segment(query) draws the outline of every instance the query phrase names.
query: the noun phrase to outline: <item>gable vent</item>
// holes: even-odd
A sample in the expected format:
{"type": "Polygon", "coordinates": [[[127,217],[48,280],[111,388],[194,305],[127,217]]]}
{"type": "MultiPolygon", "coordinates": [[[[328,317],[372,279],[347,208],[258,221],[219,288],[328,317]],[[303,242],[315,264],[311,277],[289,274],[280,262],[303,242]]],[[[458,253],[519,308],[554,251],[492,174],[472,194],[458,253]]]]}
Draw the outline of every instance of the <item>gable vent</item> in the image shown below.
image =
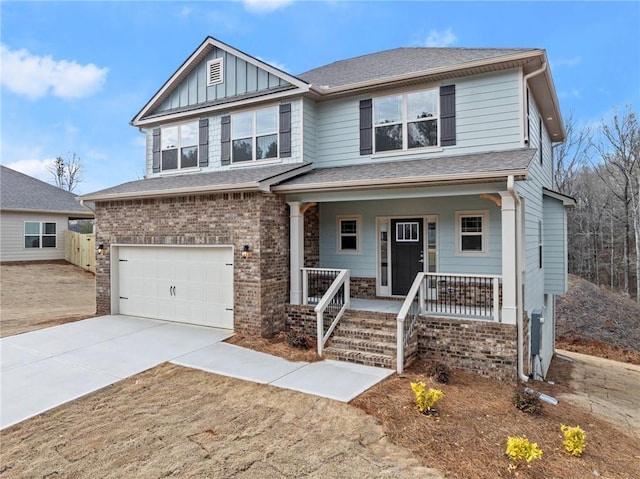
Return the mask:
{"type": "Polygon", "coordinates": [[[207,62],[207,86],[212,86],[224,83],[223,82],[223,58],[219,58],[207,62]]]}

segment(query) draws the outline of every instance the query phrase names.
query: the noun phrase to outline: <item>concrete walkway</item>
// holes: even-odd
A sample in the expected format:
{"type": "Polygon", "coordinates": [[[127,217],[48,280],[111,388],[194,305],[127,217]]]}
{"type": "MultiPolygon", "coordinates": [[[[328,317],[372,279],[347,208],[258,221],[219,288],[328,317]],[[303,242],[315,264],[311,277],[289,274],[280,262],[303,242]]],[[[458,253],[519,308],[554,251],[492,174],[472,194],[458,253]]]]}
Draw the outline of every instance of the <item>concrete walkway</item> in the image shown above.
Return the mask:
{"type": "Polygon", "coordinates": [[[314,363],[292,362],[278,357],[221,342],[232,335],[231,331],[118,315],[88,319],[0,339],[0,430],[167,361],[186,367],[196,368],[218,374],[276,386],[347,402],[394,372],[390,370],[327,360],[314,363]]]}
{"type": "Polygon", "coordinates": [[[558,349],[557,354],[570,358],[573,362],[570,387],[576,392],[569,394],[560,394],[558,398],[563,399],[583,407],[598,415],[608,418],[640,438],[640,366],[558,349]]]}

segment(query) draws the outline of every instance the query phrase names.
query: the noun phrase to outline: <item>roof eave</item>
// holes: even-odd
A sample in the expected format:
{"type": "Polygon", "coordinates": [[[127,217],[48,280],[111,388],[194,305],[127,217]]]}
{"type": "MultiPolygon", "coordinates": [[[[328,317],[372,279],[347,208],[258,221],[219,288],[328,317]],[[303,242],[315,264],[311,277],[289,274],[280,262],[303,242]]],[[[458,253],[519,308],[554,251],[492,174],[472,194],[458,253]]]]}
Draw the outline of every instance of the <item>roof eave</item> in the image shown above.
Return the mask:
{"type": "Polygon", "coordinates": [[[135,192],[129,192],[105,194],[99,194],[89,195],[81,197],[82,200],[95,202],[102,201],[117,201],[133,199],[138,199],[154,197],[161,197],[180,196],[196,194],[218,193],[231,192],[239,192],[260,191],[260,182],[247,182],[249,183],[230,184],[169,189],[157,190],[151,190],[135,192]]]}
{"type": "Polygon", "coordinates": [[[481,183],[497,181],[505,181],[510,176],[514,176],[516,180],[526,179],[528,173],[527,169],[517,169],[498,172],[459,174],[437,175],[422,177],[414,177],[370,179],[328,183],[315,183],[292,185],[280,185],[272,188],[273,192],[282,193],[355,190],[368,189],[387,189],[403,187],[432,186],[446,184],[462,184],[481,183]]]}
{"type": "Polygon", "coordinates": [[[459,65],[441,67],[423,71],[393,76],[372,80],[333,87],[323,87],[316,85],[312,85],[311,90],[316,93],[324,97],[340,96],[346,94],[369,90],[383,85],[400,83],[420,79],[426,79],[445,75],[453,77],[458,76],[469,70],[473,70],[516,62],[522,62],[526,60],[532,60],[537,57],[544,56],[544,50],[533,50],[525,52],[491,59],[487,59],[464,63],[459,65]]]}
{"type": "Polygon", "coordinates": [[[28,213],[43,214],[61,215],[68,216],[93,218],[94,214],[90,212],[76,211],[68,211],[64,210],[60,211],[52,210],[39,209],[19,208],[6,208],[2,207],[4,208],[0,208],[0,212],[28,213]]]}

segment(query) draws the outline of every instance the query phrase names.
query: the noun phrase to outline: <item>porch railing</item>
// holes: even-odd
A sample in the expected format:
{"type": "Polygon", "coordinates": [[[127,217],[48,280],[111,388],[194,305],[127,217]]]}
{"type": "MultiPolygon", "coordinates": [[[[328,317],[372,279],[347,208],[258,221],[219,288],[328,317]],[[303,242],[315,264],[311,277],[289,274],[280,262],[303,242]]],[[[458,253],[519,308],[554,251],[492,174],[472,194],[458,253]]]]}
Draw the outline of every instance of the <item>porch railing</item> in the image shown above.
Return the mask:
{"type": "Polygon", "coordinates": [[[501,296],[501,276],[471,275],[464,275],[420,272],[416,276],[397,317],[397,372],[402,374],[406,357],[406,350],[416,325],[417,320],[420,315],[434,315],[467,319],[482,319],[494,321],[500,321],[501,296]]]}
{"type": "Polygon", "coordinates": [[[350,303],[350,270],[346,269],[341,270],[316,268],[303,268],[303,304],[316,304],[315,308],[317,323],[317,344],[318,354],[321,358],[325,345],[350,303]]]}

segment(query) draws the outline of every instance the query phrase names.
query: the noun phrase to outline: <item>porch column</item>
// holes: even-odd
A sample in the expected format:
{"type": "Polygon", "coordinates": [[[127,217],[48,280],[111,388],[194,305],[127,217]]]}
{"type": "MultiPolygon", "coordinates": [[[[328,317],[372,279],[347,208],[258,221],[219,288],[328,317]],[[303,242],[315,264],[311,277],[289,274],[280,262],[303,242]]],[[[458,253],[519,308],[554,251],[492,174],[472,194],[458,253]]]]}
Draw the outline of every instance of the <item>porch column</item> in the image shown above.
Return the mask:
{"type": "Polygon", "coordinates": [[[500,192],[502,202],[501,213],[502,235],[502,322],[509,324],[516,324],[517,316],[517,252],[516,209],[515,200],[508,191],[500,192]]]}
{"type": "Polygon", "coordinates": [[[301,212],[301,202],[288,202],[290,209],[290,303],[297,305],[302,304],[302,283],[301,270],[304,266],[304,213],[301,212]]]}

